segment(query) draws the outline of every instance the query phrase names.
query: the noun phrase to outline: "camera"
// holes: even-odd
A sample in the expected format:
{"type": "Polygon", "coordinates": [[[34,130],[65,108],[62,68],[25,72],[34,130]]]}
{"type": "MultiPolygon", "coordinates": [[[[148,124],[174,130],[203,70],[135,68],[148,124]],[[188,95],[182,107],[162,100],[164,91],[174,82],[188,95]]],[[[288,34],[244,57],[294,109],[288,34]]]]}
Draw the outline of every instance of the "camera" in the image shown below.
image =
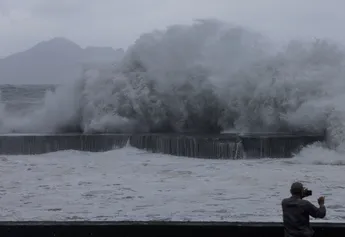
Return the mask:
{"type": "Polygon", "coordinates": [[[309,189],[305,188],[302,193],[302,197],[305,197],[312,196],[312,190],[307,190],[309,189]]]}

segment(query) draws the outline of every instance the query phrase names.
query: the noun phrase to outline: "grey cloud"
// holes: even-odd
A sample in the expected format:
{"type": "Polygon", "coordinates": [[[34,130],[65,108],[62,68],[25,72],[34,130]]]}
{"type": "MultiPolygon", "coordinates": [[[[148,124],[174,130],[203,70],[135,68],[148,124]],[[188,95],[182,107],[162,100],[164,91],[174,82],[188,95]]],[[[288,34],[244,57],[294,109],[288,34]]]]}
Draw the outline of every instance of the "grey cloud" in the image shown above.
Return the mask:
{"type": "Polygon", "coordinates": [[[345,35],[340,27],[345,18],[343,11],[345,7],[345,1],[339,0],[257,0],[135,0],[19,0],[0,0],[0,57],[18,51],[26,49],[37,42],[57,36],[66,37],[83,46],[92,45],[119,47],[126,47],[134,41],[140,34],[157,28],[161,29],[171,24],[191,23],[193,19],[202,18],[214,18],[250,27],[278,39],[285,39],[295,37],[327,37],[345,41],[345,35]]]}
{"type": "Polygon", "coordinates": [[[60,1],[48,2],[46,1],[41,4],[39,4],[35,5],[32,9],[33,14],[34,14],[43,18],[47,16],[48,19],[52,17],[64,17],[75,14],[79,12],[83,11],[83,7],[86,5],[81,2],[82,1],[73,1],[58,0],[60,1]]]}

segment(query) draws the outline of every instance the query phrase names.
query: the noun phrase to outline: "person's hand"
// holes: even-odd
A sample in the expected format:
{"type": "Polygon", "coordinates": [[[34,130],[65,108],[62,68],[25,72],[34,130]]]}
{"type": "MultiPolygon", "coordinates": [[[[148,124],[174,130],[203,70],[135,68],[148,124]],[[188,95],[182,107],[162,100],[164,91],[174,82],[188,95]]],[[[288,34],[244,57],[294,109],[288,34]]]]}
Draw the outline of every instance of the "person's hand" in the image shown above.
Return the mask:
{"type": "Polygon", "coordinates": [[[322,196],[318,198],[318,202],[320,206],[323,205],[324,205],[325,201],[325,197],[322,196]]]}

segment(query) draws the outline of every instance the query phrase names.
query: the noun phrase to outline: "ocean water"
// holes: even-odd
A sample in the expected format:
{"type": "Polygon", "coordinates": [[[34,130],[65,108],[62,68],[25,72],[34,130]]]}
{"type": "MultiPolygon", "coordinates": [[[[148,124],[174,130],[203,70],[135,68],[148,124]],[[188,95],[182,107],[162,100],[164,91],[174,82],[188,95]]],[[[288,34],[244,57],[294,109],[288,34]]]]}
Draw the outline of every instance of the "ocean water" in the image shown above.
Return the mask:
{"type": "Polygon", "coordinates": [[[5,111],[9,114],[21,115],[25,114],[29,114],[34,111],[38,109],[44,105],[44,99],[46,94],[50,92],[54,92],[57,85],[12,85],[6,84],[8,85],[0,85],[0,100],[3,107],[4,113],[5,111]]]}
{"type": "Polygon", "coordinates": [[[223,161],[194,159],[147,153],[130,147],[102,153],[91,153],[72,151],[64,151],[34,156],[0,156],[0,220],[120,220],[281,221],[280,201],[289,195],[289,188],[292,182],[298,180],[303,182],[313,190],[314,196],[307,198],[315,203],[318,195],[325,195],[328,211],[326,221],[344,221],[344,206],[342,198],[345,193],[344,182],[345,146],[345,79],[345,54],[342,46],[322,39],[309,42],[293,41],[283,47],[277,48],[274,43],[259,33],[221,22],[205,20],[186,26],[172,26],[162,31],[156,31],[143,34],[127,51],[123,61],[113,67],[109,66],[89,69],[73,82],[51,89],[39,86],[34,88],[25,86],[1,89],[0,133],[5,134],[59,132],[78,127],[82,132],[184,132],[188,131],[201,132],[229,131],[236,132],[327,132],[328,149],[322,144],[315,144],[304,149],[292,159],[229,160],[223,161]]]}
{"type": "Polygon", "coordinates": [[[152,154],[129,147],[103,153],[91,153],[72,151],[65,151],[35,156],[0,156],[0,220],[159,220],[184,221],[281,221],[281,200],[289,195],[290,184],[297,179],[313,190],[313,196],[306,198],[316,204],[318,195],[326,195],[327,218],[322,221],[333,222],[343,222],[345,217],[345,205],[343,201],[345,190],[343,183],[344,163],[342,163],[343,157],[337,156],[330,151],[329,155],[333,155],[333,160],[325,161],[317,147],[313,157],[302,155],[293,159],[231,160],[226,161],[195,159],[157,154],[152,154]]]}
{"type": "MultiPolygon", "coordinates": [[[[294,181],[301,181],[313,191],[314,196],[306,198],[316,204],[316,200],[319,195],[326,195],[327,217],[321,221],[343,222],[345,207],[342,198],[345,194],[343,182],[345,160],[339,151],[326,149],[316,144],[303,150],[293,159],[228,160],[226,161],[195,159],[158,154],[153,154],[130,147],[102,153],[96,153],[73,151],[65,151],[33,156],[0,156],[0,220],[148,220],[197,221],[281,221],[281,200],[289,195],[289,186],[294,181]]],[[[36,104],[42,102],[45,93],[40,90],[38,94],[31,89],[26,88],[30,93],[9,96],[4,102],[8,102],[25,101],[28,96],[36,104]]]]}

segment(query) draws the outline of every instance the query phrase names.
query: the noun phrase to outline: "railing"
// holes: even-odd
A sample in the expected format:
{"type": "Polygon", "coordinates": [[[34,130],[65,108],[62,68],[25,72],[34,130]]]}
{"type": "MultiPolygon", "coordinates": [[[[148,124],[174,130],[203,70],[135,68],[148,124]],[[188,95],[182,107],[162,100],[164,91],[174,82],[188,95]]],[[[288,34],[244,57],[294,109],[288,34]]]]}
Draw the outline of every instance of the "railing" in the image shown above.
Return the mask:
{"type": "MultiPolygon", "coordinates": [[[[154,237],[193,237],[261,237],[284,237],[284,230],[281,223],[254,223],[232,222],[176,222],[0,222],[0,237],[59,237],[82,237],[86,236],[99,237],[120,237],[124,236],[129,237],[147,236],[154,237]]],[[[314,223],[312,225],[315,232],[314,237],[345,237],[345,223],[314,223]]]]}

